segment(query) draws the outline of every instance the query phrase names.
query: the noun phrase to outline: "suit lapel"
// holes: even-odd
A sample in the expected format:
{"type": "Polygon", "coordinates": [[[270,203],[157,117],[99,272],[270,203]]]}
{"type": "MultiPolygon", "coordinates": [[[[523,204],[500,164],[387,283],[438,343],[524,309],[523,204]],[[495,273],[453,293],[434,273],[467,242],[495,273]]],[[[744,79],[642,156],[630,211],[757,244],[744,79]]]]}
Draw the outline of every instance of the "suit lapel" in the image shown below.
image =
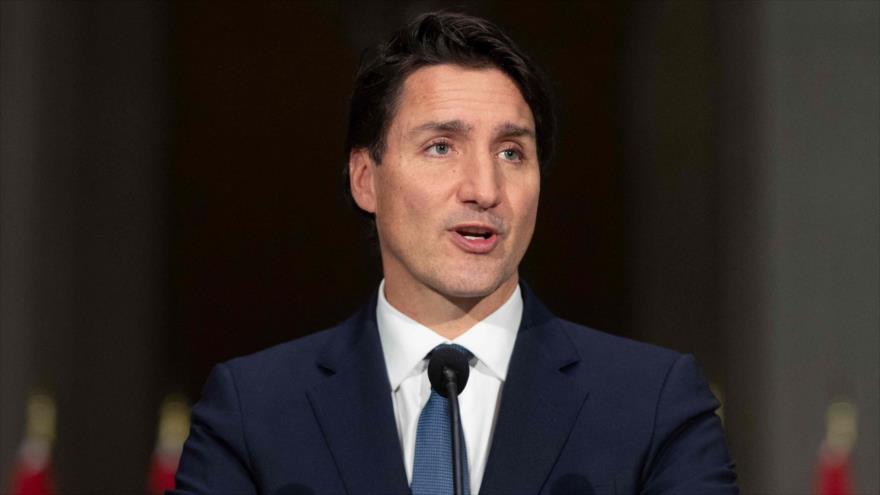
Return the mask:
{"type": "Polygon", "coordinates": [[[540,303],[526,286],[522,284],[524,303],[523,317],[512,356],[508,375],[502,390],[501,403],[483,481],[479,495],[526,493],[538,493],[545,482],[571,430],[588,393],[586,389],[563,371],[578,362],[580,357],[554,316],[540,303]]]}
{"type": "Polygon", "coordinates": [[[309,399],[348,493],[353,494],[386,494],[409,493],[398,435],[395,423],[389,383],[375,320],[375,296],[372,302],[346,324],[349,328],[326,347],[319,357],[318,364],[329,375],[327,379],[308,392],[309,399]]]}

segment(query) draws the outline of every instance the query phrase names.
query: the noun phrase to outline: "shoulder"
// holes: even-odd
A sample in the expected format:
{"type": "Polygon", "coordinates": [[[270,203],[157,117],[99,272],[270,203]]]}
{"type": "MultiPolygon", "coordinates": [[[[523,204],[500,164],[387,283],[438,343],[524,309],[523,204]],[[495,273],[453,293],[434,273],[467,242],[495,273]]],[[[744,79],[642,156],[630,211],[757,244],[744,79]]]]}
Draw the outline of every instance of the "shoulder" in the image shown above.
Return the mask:
{"type": "Polygon", "coordinates": [[[612,366],[616,368],[634,369],[644,371],[658,368],[667,368],[683,357],[681,353],[658,346],[618,336],[565,320],[556,318],[555,322],[558,329],[566,334],[582,359],[586,360],[595,365],[612,366]]]}
{"type": "Polygon", "coordinates": [[[576,370],[572,370],[579,378],[592,384],[595,393],[602,395],[604,391],[618,400],[628,397],[632,405],[643,403],[644,407],[656,402],[663,394],[680,387],[705,388],[705,379],[699,366],[693,356],[658,346],[617,336],[564,320],[555,319],[555,328],[566,335],[579,356],[580,360],[576,370]]]}
{"type": "MultiPolygon", "coordinates": [[[[542,344],[547,355],[564,356],[559,362],[579,363],[572,371],[584,379],[593,379],[599,382],[615,379],[641,382],[654,382],[658,374],[662,376],[667,371],[678,361],[685,357],[680,353],[657,346],[610,334],[557,317],[539,300],[527,285],[522,283],[524,305],[523,320],[523,328],[536,330],[530,340],[542,344]]],[[[551,358],[551,362],[559,361],[551,358]]]]}

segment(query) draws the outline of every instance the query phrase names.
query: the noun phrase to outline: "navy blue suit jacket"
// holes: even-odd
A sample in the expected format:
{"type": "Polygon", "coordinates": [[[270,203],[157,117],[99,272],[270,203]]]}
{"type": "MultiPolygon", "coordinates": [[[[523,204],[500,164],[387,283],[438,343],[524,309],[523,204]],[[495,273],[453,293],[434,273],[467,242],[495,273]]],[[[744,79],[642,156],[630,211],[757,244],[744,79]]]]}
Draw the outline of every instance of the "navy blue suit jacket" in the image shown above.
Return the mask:
{"type": "MultiPolygon", "coordinates": [[[[602,333],[554,317],[523,284],[524,312],[508,372],[480,494],[736,494],[735,476],[719,420],[714,412],[718,405],[692,357],[602,333]]],[[[193,409],[191,428],[176,478],[176,494],[409,494],[383,355],[376,325],[374,295],[373,302],[339,326],[216,366],[207,380],[201,400],[193,409]]]]}

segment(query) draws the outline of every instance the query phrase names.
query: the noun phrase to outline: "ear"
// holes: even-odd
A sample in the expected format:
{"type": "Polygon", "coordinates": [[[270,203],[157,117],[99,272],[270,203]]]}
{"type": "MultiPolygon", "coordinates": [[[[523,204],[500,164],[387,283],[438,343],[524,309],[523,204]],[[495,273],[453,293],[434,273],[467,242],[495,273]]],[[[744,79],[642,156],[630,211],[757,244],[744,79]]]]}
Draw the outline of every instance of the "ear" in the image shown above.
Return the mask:
{"type": "Polygon", "coordinates": [[[360,148],[351,150],[349,160],[349,180],[352,196],[357,205],[363,210],[369,213],[375,213],[376,207],[376,194],[374,180],[375,165],[366,148],[360,148]]]}

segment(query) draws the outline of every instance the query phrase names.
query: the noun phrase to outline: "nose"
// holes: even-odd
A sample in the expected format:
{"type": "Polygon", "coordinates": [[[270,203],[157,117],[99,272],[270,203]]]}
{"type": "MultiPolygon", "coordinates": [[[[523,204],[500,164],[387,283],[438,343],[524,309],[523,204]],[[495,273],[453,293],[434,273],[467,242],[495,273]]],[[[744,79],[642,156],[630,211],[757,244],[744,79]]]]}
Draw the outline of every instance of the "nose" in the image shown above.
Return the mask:
{"type": "Polygon", "coordinates": [[[471,204],[482,210],[488,210],[498,205],[501,200],[501,171],[490,157],[481,157],[470,160],[462,168],[462,176],[458,194],[459,200],[464,203],[471,204]]]}

